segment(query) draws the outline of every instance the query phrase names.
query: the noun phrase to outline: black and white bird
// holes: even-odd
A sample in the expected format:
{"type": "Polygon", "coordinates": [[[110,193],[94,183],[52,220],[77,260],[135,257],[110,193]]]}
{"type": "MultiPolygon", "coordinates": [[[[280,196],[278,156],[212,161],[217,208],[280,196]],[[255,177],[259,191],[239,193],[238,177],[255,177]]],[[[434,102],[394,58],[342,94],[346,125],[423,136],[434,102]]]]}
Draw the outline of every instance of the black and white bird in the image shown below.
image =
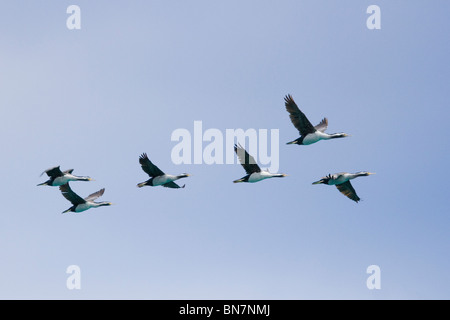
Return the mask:
{"type": "Polygon", "coordinates": [[[357,202],[361,200],[356,193],[355,189],[353,187],[349,181],[358,177],[371,175],[375,173],[365,172],[350,173],[344,172],[340,173],[330,174],[315,182],[312,184],[320,184],[335,185],[339,191],[353,201],[357,202]]]}
{"type": "Polygon", "coordinates": [[[143,153],[139,158],[139,162],[141,165],[143,171],[147,173],[150,177],[150,179],[144,182],[137,184],[139,188],[146,186],[158,186],[162,185],[163,187],[174,188],[183,188],[186,186],[184,185],[181,187],[174,182],[179,179],[189,177],[189,174],[184,173],[180,175],[172,175],[166,174],[162,171],[150,161],[146,153],[143,153]]]}
{"type": "Polygon", "coordinates": [[[266,179],[276,177],[285,177],[287,174],[269,173],[271,172],[261,170],[261,169],[256,162],[253,156],[252,156],[240,145],[234,145],[234,150],[238,157],[240,163],[243,167],[247,174],[247,175],[237,180],[232,181],[235,183],[243,182],[254,183],[266,179]]]}
{"type": "Polygon", "coordinates": [[[41,186],[45,185],[50,186],[60,186],[65,184],[71,181],[91,181],[93,180],[89,177],[76,176],[72,174],[72,173],[74,169],[70,169],[65,171],[61,171],[60,166],[56,166],[56,167],[51,168],[44,171],[41,175],[42,176],[45,172],[48,176],[49,178],[50,179],[46,181],[37,185],[37,186],[41,186]]]}
{"type": "Polygon", "coordinates": [[[68,183],[60,186],[59,188],[65,198],[72,203],[73,206],[61,213],[72,212],[79,213],[87,210],[91,208],[95,208],[103,206],[109,206],[113,204],[109,202],[93,202],[98,198],[103,195],[105,190],[104,188],[94,193],[83,199],[74,192],[73,192],[68,183]]]}
{"type": "Polygon", "coordinates": [[[329,134],[325,133],[328,126],[328,122],[327,118],[323,118],[321,122],[314,127],[302,111],[298,107],[291,95],[287,95],[284,99],[285,99],[285,106],[290,115],[291,122],[300,133],[300,137],[286,144],[309,145],[315,143],[321,140],[328,140],[330,139],[347,137],[348,135],[345,133],[339,133],[329,134]]]}

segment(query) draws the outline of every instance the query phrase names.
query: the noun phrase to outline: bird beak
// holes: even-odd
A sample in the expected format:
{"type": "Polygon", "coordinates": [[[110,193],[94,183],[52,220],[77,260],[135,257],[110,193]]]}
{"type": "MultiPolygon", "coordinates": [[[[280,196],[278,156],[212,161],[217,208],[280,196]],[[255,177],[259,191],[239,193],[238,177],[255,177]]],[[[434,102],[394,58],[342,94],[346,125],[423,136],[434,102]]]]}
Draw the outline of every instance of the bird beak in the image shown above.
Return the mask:
{"type": "Polygon", "coordinates": [[[369,172],[366,174],[371,175],[375,174],[377,173],[373,173],[369,172]]]}
{"type": "Polygon", "coordinates": [[[297,141],[292,141],[285,144],[287,144],[287,145],[291,144],[295,144],[296,142],[297,141]]]}
{"type": "Polygon", "coordinates": [[[287,177],[289,175],[286,174],[282,174],[282,177],[287,177]]]}
{"type": "Polygon", "coordinates": [[[320,180],[312,183],[313,185],[320,184],[323,182],[320,180]]]}
{"type": "Polygon", "coordinates": [[[94,179],[90,178],[88,178],[88,181],[96,181],[94,179]]]}

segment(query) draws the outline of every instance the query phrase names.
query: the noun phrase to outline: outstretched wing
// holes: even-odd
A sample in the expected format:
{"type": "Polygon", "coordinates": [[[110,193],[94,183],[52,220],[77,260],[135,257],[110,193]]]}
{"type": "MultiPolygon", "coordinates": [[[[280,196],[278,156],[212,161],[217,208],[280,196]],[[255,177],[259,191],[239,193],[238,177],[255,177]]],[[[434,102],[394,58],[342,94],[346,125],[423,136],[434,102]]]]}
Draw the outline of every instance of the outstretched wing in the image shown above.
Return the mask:
{"type": "Polygon", "coordinates": [[[247,174],[251,174],[257,172],[261,172],[261,168],[257,165],[255,159],[240,145],[236,145],[235,143],[234,150],[237,155],[239,159],[240,164],[242,165],[247,174]]]}
{"type": "Polygon", "coordinates": [[[164,187],[171,188],[175,188],[175,189],[179,188],[183,188],[186,186],[184,185],[180,187],[179,185],[172,181],[172,182],[167,183],[162,185],[164,187]]]}
{"type": "Polygon", "coordinates": [[[164,175],[164,172],[163,172],[156,166],[150,161],[146,153],[143,153],[139,158],[139,163],[140,163],[143,170],[145,172],[151,177],[155,177],[157,176],[164,175]]]}
{"type": "Polygon", "coordinates": [[[328,122],[327,118],[324,118],[319,124],[314,127],[317,130],[323,132],[325,132],[328,126],[328,122]]]}
{"type": "Polygon", "coordinates": [[[336,186],[339,191],[350,199],[356,202],[360,201],[360,199],[357,195],[355,190],[351,184],[350,181],[348,181],[341,184],[337,184],[336,186]]]}
{"type": "Polygon", "coordinates": [[[63,196],[74,205],[82,204],[86,202],[86,201],[75,193],[73,192],[68,183],[65,184],[60,186],[59,188],[62,193],[63,196]]]}
{"type": "Polygon", "coordinates": [[[57,177],[62,177],[64,175],[62,171],[60,170],[60,166],[56,166],[56,167],[51,168],[44,171],[41,175],[41,176],[45,173],[50,177],[56,178],[57,177]]]}
{"type": "Polygon", "coordinates": [[[90,195],[83,200],[88,201],[93,201],[95,200],[104,194],[105,189],[103,187],[102,189],[90,195]]]}
{"type": "Polygon", "coordinates": [[[287,111],[289,112],[291,121],[300,133],[301,136],[306,136],[307,134],[314,133],[316,130],[310,122],[305,115],[298,107],[290,94],[285,97],[285,106],[287,111]]]}

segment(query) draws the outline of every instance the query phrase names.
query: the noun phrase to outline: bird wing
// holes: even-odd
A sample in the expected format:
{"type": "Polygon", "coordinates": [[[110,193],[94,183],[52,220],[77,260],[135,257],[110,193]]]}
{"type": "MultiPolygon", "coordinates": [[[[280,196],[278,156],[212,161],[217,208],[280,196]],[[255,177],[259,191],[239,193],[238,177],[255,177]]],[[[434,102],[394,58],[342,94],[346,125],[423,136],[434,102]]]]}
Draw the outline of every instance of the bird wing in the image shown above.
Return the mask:
{"type": "Polygon", "coordinates": [[[88,201],[93,201],[95,200],[104,194],[105,189],[103,187],[102,189],[96,192],[91,194],[83,200],[88,201]]]}
{"type": "Polygon", "coordinates": [[[183,188],[186,186],[184,185],[181,187],[179,185],[172,181],[162,185],[164,187],[173,188],[177,189],[175,188],[183,188]]]}
{"type": "Polygon", "coordinates": [[[62,177],[64,175],[62,171],[60,170],[60,166],[56,166],[56,167],[51,168],[44,171],[41,175],[41,176],[45,173],[50,177],[54,177],[54,178],[58,177],[62,177]]]}
{"type": "Polygon", "coordinates": [[[75,170],[74,169],[71,169],[63,171],[64,174],[73,174],[71,173],[75,170]]]}
{"type": "Polygon", "coordinates": [[[360,201],[360,199],[357,195],[355,190],[351,184],[350,181],[347,181],[341,184],[337,184],[336,186],[339,191],[350,199],[356,202],[360,201]]]}
{"type": "Polygon", "coordinates": [[[285,106],[287,111],[289,112],[291,121],[296,128],[300,132],[301,136],[306,136],[307,134],[314,133],[316,130],[309,120],[307,118],[304,113],[300,110],[293,99],[291,95],[287,95],[285,98],[285,106]]]}
{"type": "Polygon", "coordinates": [[[68,183],[65,184],[60,186],[59,188],[62,193],[63,196],[74,205],[82,204],[86,202],[84,199],[79,196],[74,192],[73,192],[68,183]]]}
{"type": "Polygon", "coordinates": [[[319,124],[314,127],[317,130],[323,132],[325,132],[328,126],[328,122],[327,118],[324,118],[319,124]]]}
{"type": "Polygon", "coordinates": [[[157,176],[164,175],[164,172],[162,171],[150,161],[146,153],[143,153],[139,158],[139,163],[140,163],[143,170],[145,172],[151,177],[155,177],[157,176]]]}
{"type": "Polygon", "coordinates": [[[260,168],[256,163],[255,159],[243,148],[239,145],[235,144],[234,149],[239,159],[240,164],[242,165],[247,174],[251,174],[257,172],[261,172],[260,168]]]}

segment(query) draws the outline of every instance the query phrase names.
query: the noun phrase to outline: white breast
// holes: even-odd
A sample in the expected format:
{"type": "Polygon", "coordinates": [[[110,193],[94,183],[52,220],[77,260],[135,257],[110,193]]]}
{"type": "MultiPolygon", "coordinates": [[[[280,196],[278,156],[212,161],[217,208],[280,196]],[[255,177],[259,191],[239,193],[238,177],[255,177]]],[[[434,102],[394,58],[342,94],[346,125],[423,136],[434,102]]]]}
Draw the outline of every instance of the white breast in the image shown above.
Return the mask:
{"type": "Polygon", "coordinates": [[[170,175],[164,175],[156,177],[153,180],[153,185],[156,186],[162,185],[172,181],[176,180],[176,176],[170,175]]]}
{"type": "Polygon", "coordinates": [[[70,181],[69,177],[65,176],[61,176],[63,177],[58,177],[54,179],[53,185],[56,186],[60,186],[65,184],[70,181]]]}
{"type": "Polygon", "coordinates": [[[89,203],[88,201],[87,203],[85,203],[81,204],[76,207],[75,212],[82,212],[87,210],[91,208],[92,207],[89,203]]]}
{"type": "Polygon", "coordinates": [[[60,186],[65,184],[71,181],[75,181],[79,180],[78,177],[75,176],[71,174],[65,174],[64,176],[55,178],[53,185],[56,186],[60,186]]]}
{"type": "Polygon", "coordinates": [[[311,134],[309,134],[304,138],[303,143],[305,145],[307,145],[315,143],[321,140],[327,140],[331,138],[331,135],[327,134],[318,130],[317,131],[311,134]]]}
{"type": "Polygon", "coordinates": [[[302,143],[305,145],[309,145],[318,142],[318,141],[323,139],[323,137],[321,137],[320,131],[315,131],[317,132],[306,135],[302,143]]]}
{"type": "Polygon", "coordinates": [[[331,179],[329,184],[334,185],[343,183],[349,180],[350,180],[350,176],[347,174],[343,174],[341,175],[336,179],[332,180],[331,179]]]}
{"type": "Polygon", "coordinates": [[[265,171],[261,171],[261,172],[252,173],[249,178],[248,181],[248,182],[252,183],[257,182],[271,177],[273,176],[269,173],[265,171]]]}

